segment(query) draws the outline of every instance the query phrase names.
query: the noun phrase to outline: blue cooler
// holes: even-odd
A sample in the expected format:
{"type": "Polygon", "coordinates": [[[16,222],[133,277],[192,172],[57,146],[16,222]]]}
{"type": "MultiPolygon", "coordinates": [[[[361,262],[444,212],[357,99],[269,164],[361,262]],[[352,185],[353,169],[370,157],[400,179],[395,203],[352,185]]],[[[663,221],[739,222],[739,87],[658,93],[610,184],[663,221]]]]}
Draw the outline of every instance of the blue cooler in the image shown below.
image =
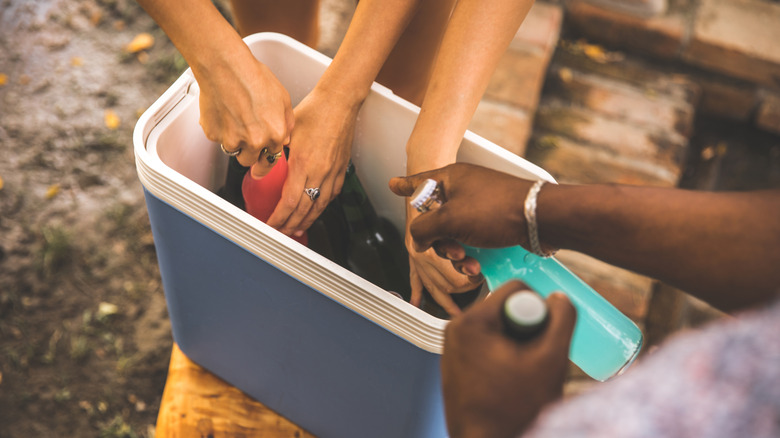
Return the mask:
{"type": "MultiPolygon", "coordinates": [[[[142,115],[135,128],[133,140],[138,174],[144,190],[175,342],[189,358],[312,433],[322,437],[355,438],[446,437],[439,364],[446,321],[431,316],[290,239],[217,196],[214,191],[224,183],[228,160],[217,145],[206,138],[199,125],[198,85],[188,70],[142,115]]],[[[404,230],[405,200],[390,193],[387,184],[391,177],[405,174],[405,146],[419,110],[376,82],[360,113],[351,158],[377,212],[404,230]]],[[[290,93],[294,106],[313,88],[331,59],[285,36],[265,32],[244,39],[256,57],[269,67],[290,93]]],[[[525,178],[553,180],[544,170],[467,131],[457,160],[487,166],[525,178]]]]}

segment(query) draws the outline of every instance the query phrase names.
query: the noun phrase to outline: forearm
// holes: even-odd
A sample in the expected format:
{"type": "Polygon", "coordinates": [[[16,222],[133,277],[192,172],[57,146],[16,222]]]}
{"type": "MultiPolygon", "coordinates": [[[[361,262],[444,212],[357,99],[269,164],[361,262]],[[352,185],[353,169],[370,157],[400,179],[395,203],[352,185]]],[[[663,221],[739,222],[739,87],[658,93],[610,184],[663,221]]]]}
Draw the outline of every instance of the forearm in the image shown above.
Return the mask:
{"type": "Polygon", "coordinates": [[[458,147],[496,66],[532,5],[533,0],[503,0],[486,2],[478,0],[460,0],[454,10],[435,63],[431,81],[423,101],[420,114],[407,147],[408,160],[406,173],[411,174],[444,166],[455,161],[458,147]]]}
{"type": "Polygon", "coordinates": [[[537,210],[540,240],[555,246],[579,251],[616,265],[659,279],[693,294],[725,310],[735,309],[767,300],[774,296],[780,284],[780,198],[780,190],[742,193],[717,193],[643,187],[600,185],[586,186],[546,185],[539,194],[537,210]]]}
{"type": "Polygon", "coordinates": [[[138,2],[163,30],[177,48],[193,70],[196,76],[213,68],[221,63],[228,64],[234,59],[241,57],[252,56],[238,34],[219,12],[210,0],[190,0],[186,2],[179,2],[160,0],[138,0],[138,2]]]}
{"type": "Polygon", "coordinates": [[[419,5],[420,0],[396,0],[392,1],[364,0],[359,2],[345,37],[331,64],[318,82],[318,88],[341,96],[351,103],[359,105],[367,97],[371,86],[382,66],[419,5]]]}

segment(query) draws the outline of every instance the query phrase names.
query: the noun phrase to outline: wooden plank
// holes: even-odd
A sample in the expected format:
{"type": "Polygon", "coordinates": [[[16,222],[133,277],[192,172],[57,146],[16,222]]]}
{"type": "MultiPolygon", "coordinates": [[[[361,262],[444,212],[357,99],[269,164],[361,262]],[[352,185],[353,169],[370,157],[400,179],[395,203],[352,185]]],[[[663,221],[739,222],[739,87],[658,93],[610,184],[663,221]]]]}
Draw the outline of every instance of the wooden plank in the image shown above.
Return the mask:
{"type": "Polygon", "coordinates": [[[174,344],[166,383],[158,416],[155,436],[159,438],[194,437],[218,438],[223,437],[246,437],[261,436],[267,438],[314,438],[314,436],[193,362],[182,353],[178,346],[174,344]]]}

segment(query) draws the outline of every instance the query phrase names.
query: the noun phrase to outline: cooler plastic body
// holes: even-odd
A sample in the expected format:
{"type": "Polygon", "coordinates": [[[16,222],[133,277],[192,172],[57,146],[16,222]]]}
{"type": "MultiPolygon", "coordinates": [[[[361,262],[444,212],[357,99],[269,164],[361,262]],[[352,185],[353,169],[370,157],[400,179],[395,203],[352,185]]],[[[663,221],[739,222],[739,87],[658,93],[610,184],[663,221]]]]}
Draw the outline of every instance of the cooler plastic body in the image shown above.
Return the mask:
{"type": "MultiPolygon", "coordinates": [[[[144,190],[175,342],[189,358],[316,435],[324,437],[446,437],[441,393],[439,363],[446,321],[430,316],[285,236],[218,197],[214,192],[223,183],[228,159],[216,144],[206,139],[199,125],[198,86],[188,70],[141,116],[134,133],[136,165],[144,190]]],[[[352,155],[357,171],[379,215],[387,217],[402,231],[405,218],[404,199],[391,194],[386,184],[391,176],[405,175],[405,146],[419,109],[376,83],[359,114],[352,155]]],[[[290,93],[295,105],[315,86],[331,59],[279,33],[255,34],[245,39],[255,56],[269,67],[290,93]]],[[[470,132],[465,134],[457,160],[483,165],[527,178],[553,180],[545,171],[470,132]]]]}

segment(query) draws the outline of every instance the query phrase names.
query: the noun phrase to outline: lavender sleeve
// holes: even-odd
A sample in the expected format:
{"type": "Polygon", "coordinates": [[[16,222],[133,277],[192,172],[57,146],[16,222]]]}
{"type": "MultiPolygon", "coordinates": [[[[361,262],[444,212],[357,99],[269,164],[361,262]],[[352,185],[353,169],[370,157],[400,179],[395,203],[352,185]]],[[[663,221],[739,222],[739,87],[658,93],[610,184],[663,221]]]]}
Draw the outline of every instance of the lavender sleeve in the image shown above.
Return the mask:
{"type": "Polygon", "coordinates": [[[524,437],[609,437],[632,438],[649,437],[745,438],[780,437],[780,303],[763,310],[746,313],[734,318],[728,317],[702,329],[680,334],[646,357],[623,375],[580,396],[547,408],[524,437]]]}

